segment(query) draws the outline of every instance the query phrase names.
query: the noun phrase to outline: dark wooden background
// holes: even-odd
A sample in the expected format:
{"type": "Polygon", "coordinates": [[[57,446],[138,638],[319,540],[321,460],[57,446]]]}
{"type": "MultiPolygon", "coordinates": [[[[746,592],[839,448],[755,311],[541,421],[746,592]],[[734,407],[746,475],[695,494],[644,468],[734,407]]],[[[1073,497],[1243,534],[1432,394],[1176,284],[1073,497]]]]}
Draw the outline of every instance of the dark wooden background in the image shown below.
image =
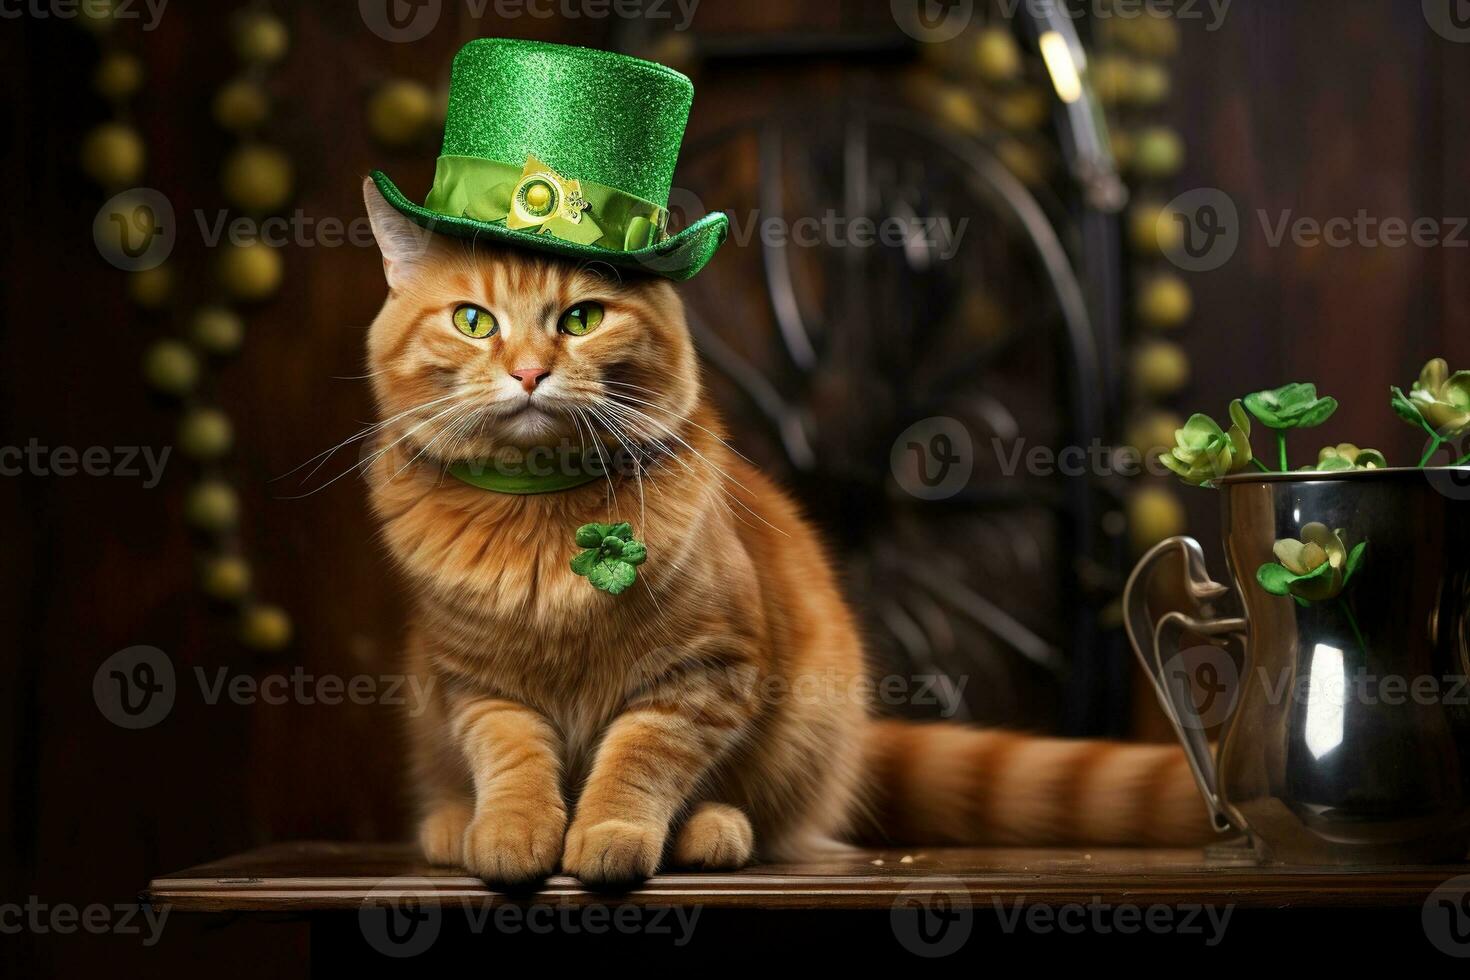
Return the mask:
{"type": "MultiPolygon", "coordinates": [[[[300,666],[314,674],[392,673],[405,606],[353,480],[301,500],[271,480],[356,429],[371,413],[361,375],[363,333],[384,294],[376,255],[367,249],[290,249],[281,294],[250,312],[247,347],[222,373],[219,398],[236,422],[239,444],[230,469],[245,494],[244,532],[265,596],[290,607],[298,634],[289,652],[266,659],[242,649],[195,589],[191,541],[179,518],[190,466],[176,457],[156,490],[124,478],[1,478],[0,620],[5,627],[0,755],[0,903],[35,894],[50,902],[124,901],[152,875],[259,843],[294,838],[389,839],[405,831],[395,714],[381,707],[206,705],[191,674],[195,667],[259,676],[300,666]],[[179,671],[180,695],[171,716],[153,729],[127,733],[107,723],[91,700],[92,675],[108,654],[137,643],[165,649],[179,671]]],[[[1386,409],[1387,385],[1408,384],[1433,352],[1470,365],[1470,296],[1465,248],[1269,248],[1255,213],[1418,218],[1470,215],[1470,135],[1461,108],[1470,80],[1470,47],[1440,39],[1406,0],[1237,0],[1217,32],[1186,22],[1169,117],[1186,136],[1190,160],[1176,187],[1222,187],[1247,217],[1243,248],[1224,269],[1191,277],[1200,313],[1182,334],[1197,376],[1183,403],[1219,415],[1232,395],[1293,379],[1313,379],[1344,402],[1321,442],[1351,439],[1405,459],[1422,443],[1386,409]]],[[[125,299],[121,275],[98,258],[89,230],[102,195],[76,168],[78,139],[107,112],[88,87],[95,43],[67,21],[29,17],[0,23],[0,138],[5,240],[0,288],[0,445],[168,446],[175,416],[145,392],[137,364],[149,340],[171,329],[166,316],[139,313],[125,299]]],[[[270,82],[279,102],[271,134],[298,162],[296,205],[312,217],[358,217],[360,177],[382,165],[410,189],[428,186],[434,149],[387,154],[366,136],[366,96],[387,76],[442,84],[452,52],[472,36],[502,34],[608,44],[609,21],[475,20],[452,2],[435,32],[416,44],[389,44],[365,30],[353,3],[283,3],[294,49],[270,82]]],[[[166,190],[179,214],[222,206],[215,178],[227,141],[209,120],[212,91],[233,71],[220,4],[173,5],[139,45],[151,74],[136,113],[151,150],[148,184],[166,190]]],[[[886,3],[735,4],[704,0],[694,24],[701,31],[828,29],[889,24],[886,3]]],[[[116,938],[0,936],[8,958],[35,954],[39,974],[106,962],[127,972],[158,959],[116,938]]],[[[714,77],[701,79],[691,136],[714,120],[780,97],[779,86],[714,77]]],[[[197,230],[185,228],[177,255],[186,300],[209,297],[197,230]]],[[[1212,500],[1191,499],[1196,534],[1213,545],[1212,500]]]]}

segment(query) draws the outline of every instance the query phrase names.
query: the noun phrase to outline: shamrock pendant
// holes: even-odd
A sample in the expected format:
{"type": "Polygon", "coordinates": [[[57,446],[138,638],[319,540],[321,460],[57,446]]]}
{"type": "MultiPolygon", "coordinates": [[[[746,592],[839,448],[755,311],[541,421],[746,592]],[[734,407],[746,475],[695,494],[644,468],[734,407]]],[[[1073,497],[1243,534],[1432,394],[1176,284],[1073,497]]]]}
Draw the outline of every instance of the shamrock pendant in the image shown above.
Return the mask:
{"type": "Polygon", "coordinates": [[[647,550],[643,543],[633,539],[631,525],[623,522],[614,524],[584,524],[575,531],[575,543],[584,550],[570,561],[571,569],[578,575],[586,577],[593,587],[616,596],[635,583],[637,576],[636,567],[647,559],[647,550]]]}

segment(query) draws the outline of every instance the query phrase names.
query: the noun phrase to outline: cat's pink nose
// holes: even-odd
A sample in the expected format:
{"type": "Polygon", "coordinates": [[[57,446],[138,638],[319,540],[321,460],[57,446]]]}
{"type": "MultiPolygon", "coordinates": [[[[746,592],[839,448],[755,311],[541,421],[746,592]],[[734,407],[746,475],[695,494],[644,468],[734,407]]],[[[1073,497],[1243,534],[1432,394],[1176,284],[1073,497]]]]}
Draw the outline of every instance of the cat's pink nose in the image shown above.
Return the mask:
{"type": "Polygon", "coordinates": [[[518,368],[511,371],[510,375],[518,379],[527,393],[531,393],[539,383],[550,374],[550,370],[537,366],[518,368]]]}

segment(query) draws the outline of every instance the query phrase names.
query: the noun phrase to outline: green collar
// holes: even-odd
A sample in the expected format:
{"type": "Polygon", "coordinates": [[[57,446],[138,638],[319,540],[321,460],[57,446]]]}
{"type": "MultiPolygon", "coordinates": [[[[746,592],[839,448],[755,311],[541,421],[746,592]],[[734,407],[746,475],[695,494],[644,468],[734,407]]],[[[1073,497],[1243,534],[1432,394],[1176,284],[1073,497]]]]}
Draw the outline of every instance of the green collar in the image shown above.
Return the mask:
{"type": "Polygon", "coordinates": [[[528,495],[557,492],[574,489],[604,478],[601,471],[575,473],[554,471],[543,474],[527,472],[506,473],[489,464],[479,464],[468,462],[458,462],[449,468],[449,473],[464,483],[483,490],[507,494],[528,495]]]}

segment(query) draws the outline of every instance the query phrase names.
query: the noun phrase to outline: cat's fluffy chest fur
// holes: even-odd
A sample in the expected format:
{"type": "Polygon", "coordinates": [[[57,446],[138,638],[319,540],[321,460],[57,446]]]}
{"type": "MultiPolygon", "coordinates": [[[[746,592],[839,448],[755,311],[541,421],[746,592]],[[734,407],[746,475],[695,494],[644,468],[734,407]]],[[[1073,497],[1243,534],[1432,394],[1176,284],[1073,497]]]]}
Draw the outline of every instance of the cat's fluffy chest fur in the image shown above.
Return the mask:
{"type": "Polygon", "coordinates": [[[373,503],[385,541],[414,583],[415,633],[439,690],[466,697],[503,697],[528,705],[551,720],[564,741],[565,781],[578,784],[600,735],[629,701],[691,666],[728,673],[732,684],[756,685],[768,667],[758,653],[767,623],[752,560],[740,536],[729,534],[730,504],[713,488],[665,465],[645,475],[641,490],[636,481],[621,481],[615,506],[605,482],[552,495],[504,495],[462,485],[427,466],[408,479],[398,454],[389,452],[369,472],[373,503]],[[572,533],[583,522],[631,519],[651,555],[634,586],[616,597],[599,591],[570,571],[569,560],[578,553],[572,533]]]}
{"type": "Polygon", "coordinates": [[[737,709],[742,721],[723,747],[724,761],[708,767],[702,780],[711,796],[736,802],[760,830],[767,854],[790,854],[835,836],[850,817],[866,706],[853,683],[862,673],[860,646],[816,543],[784,498],[737,457],[723,455],[714,436],[691,436],[691,449],[749,488],[736,499],[704,470],[668,464],[645,477],[641,496],[634,480],[620,480],[614,513],[605,484],[552,495],[513,497],[462,486],[428,465],[411,476],[402,467],[409,458],[389,451],[368,473],[384,541],[414,585],[416,613],[409,645],[410,669],[431,678],[432,709],[416,726],[415,758],[421,784],[449,786],[470,781],[457,757],[453,720],[465,704],[492,697],[525,705],[550,722],[559,746],[559,780],[564,798],[574,807],[599,748],[621,714],[640,702],[665,703],[719,727],[725,713],[737,709]],[[597,591],[570,570],[574,531],[582,522],[630,518],[650,554],[635,586],[617,597],[597,591]],[[810,692],[796,693],[789,682],[802,674],[817,681],[810,692]]]}

